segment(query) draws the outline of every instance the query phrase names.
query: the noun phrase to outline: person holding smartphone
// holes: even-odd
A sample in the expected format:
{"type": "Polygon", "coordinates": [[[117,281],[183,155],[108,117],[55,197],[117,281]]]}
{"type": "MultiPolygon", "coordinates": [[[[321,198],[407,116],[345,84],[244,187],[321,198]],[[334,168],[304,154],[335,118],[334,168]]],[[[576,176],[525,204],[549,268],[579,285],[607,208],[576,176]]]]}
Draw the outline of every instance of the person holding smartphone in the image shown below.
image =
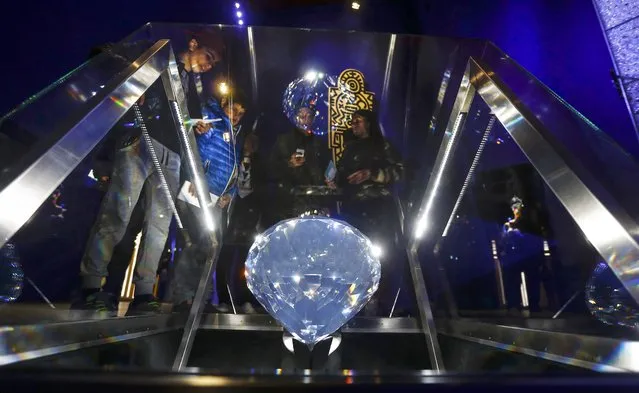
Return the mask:
{"type": "Polygon", "coordinates": [[[289,133],[279,136],[271,154],[271,177],[276,186],[277,199],[279,203],[278,214],[279,219],[287,218],[304,209],[304,199],[296,198],[290,194],[293,188],[299,186],[324,185],[324,170],[328,162],[327,157],[328,149],[322,146],[320,139],[315,137],[311,128],[315,119],[316,111],[314,107],[304,106],[298,109],[294,128],[289,133]]]}

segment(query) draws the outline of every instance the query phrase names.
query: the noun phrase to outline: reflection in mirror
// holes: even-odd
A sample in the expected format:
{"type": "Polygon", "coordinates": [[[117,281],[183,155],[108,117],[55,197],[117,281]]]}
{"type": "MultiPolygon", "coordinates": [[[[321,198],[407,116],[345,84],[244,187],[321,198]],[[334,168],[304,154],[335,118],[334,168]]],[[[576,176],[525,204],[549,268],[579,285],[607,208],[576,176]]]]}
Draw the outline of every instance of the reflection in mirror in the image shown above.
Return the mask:
{"type": "MultiPolygon", "coordinates": [[[[448,185],[442,192],[458,202],[450,205],[452,214],[446,219],[448,223],[432,254],[434,258],[427,266],[440,266],[446,279],[433,283],[434,303],[439,314],[481,318],[527,317],[568,321],[578,331],[590,325],[602,335],[611,334],[590,315],[610,325],[635,327],[637,306],[616,277],[612,274],[569,214],[514,141],[480,98],[476,95],[464,125],[463,133],[455,152],[448,185]]],[[[625,335],[632,336],[633,332],[629,329],[625,335]]]]}

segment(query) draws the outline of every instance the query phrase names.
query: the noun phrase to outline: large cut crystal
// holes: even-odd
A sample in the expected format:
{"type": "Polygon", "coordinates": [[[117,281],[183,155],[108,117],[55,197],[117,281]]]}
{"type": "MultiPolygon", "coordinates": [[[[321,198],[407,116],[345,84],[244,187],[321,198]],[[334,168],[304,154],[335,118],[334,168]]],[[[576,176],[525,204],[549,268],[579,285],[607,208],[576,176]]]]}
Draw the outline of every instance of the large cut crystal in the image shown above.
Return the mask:
{"type": "Polygon", "coordinates": [[[275,318],[298,340],[310,346],[326,338],[341,327],[365,305],[378,288],[381,266],[371,241],[355,228],[344,222],[324,217],[310,217],[285,220],[270,228],[257,237],[249,252],[246,263],[247,283],[250,290],[270,314],[275,318]]]}

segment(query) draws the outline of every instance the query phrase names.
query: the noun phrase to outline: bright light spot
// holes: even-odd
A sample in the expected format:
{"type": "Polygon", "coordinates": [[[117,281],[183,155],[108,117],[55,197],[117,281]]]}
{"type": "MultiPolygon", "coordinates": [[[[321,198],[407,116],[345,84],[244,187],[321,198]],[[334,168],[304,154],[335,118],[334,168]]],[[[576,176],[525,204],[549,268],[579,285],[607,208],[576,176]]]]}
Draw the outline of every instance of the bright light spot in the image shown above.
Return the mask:
{"type": "Polygon", "coordinates": [[[320,79],[324,78],[325,74],[320,72],[318,75],[318,76],[320,79]]]}
{"type": "Polygon", "coordinates": [[[98,180],[95,176],[93,170],[90,170],[89,175],[88,173],[88,177],[92,179],[93,180],[97,181],[98,180]]]}
{"type": "Polygon", "coordinates": [[[222,82],[218,84],[218,88],[219,92],[223,95],[227,95],[229,92],[229,87],[227,83],[226,82],[222,82]]]}
{"type": "Polygon", "coordinates": [[[292,277],[294,282],[297,283],[299,283],[301,281],[301,277],[299,275],[295,275],[292,277]]]}
{"type": "Polygon", "coordinates": [[[223,139],[226,143],[230,143],[231,139],[231,137],[230,132],[224,132],[223,135],[223,139]]]}
{"type": "Polygon", "coordinates": [[[241,11],[237,11],[236,14],[238,18],[241,18],[243,14],[242,13],[241,11]]]}
{"type": "Polygon", "coordinates": [[[308,71],[305,75],[305,79],[308,81],[313,81],[317,79],[318,75],[319,74],[315,71],[311,70],[312,71],[308,71]]]}
{"type": "Polygon", "coordinates": [[[360,8],[360,6],[359,2],[355,1],[351,4],[352,9],[357,10],[361,9],[360,8]]]}
{"type": "Polygon", "coordinates": [[[95,96],[97,93],[94,91],[92,91],[91,94],[93,96],[95,96]]]}
{"type": "Polygon", "coordinates": [[[238,24],[239,22],[239,25],[244,25],[244,21],[243,20],[239,20],[238,24]]]}
{"type": "Polygon", "coordinates": [[[426,230],[427,226],[427,220],[425,216],[422,216],[420,220],[418,222],[415,231],[415,238],[419,238],[423,235],[426,230]]]}
{"type": "Polygon", "coordinates": [[[235,7],[239,9],[240,7],[240,5],[237,1],[235,4],[235,7]]]}
{"type": "Polygon", "coordinates": [[[104,88],[104,85],[100,85],[100,88],[104,88]]]}
{"type": "Polygon", "coordinates": [[[381,247],[378,245],[372,244],[371,246],[371,250],[374,257],[378,258],[382,256],[383,255],[383,251],[381,247]]]}
{"type": "Polygon", "coordinates": [[[263,237],[260,235],[256,235],[255,238],[255,243],[260,243],[262,241],[263,237]]]}

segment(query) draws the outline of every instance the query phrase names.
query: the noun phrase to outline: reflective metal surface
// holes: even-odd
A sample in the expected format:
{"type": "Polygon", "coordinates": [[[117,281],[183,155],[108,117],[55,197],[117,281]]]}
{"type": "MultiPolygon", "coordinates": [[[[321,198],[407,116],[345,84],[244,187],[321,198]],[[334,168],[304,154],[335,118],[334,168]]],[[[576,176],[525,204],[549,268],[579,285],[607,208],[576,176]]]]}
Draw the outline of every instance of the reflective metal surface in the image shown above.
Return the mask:
{"type": "Polygon", "coordinates": [[[92,150],[117,122],[155,81],[168,64],[170,46],[167,40],[160,40],[122,73],[122,77],[115,90],[99,102],[92,106],[87,105],[86,114],[67,134],[56,142],[45,154],[40,157],[25,171],[0,192],[0,248],[8,241],[36,211],[55,189],[92,150]]]}
{"type": "MultiPolygon", "coordinates": [[[[246,315],[224,314],[204,314],[201,321],[200,329],[217,330],[239,330],[262,331],[283,331],[283,328],[269,315],[246,315]]],[[[412,318],[381,318],[356,317],[339,330],[343,333],[418,333],[422,332],[416,319],[412,318]]]]}
{"type": "Polygon", "coordinates": [[[608,372],[639,372],[639,341],[632,341],[560,331],[554,328],[552,320],[547,320],[545,324],[536,329],[523,327],[502,325],[498,324],[465,319],[439,320],[436,325],[438,333],[504,350],[533,356],[573,366],[608,372]]]}
{"type": "Polygon", "coordinates": [[[0,365],[5,365],[85,348],[129,340],[179,329],[184,325],[184,317],[176,314],[141,317],[132,317],[116,319],[101,319],[39,324],[0,327],[0,365]]]}

